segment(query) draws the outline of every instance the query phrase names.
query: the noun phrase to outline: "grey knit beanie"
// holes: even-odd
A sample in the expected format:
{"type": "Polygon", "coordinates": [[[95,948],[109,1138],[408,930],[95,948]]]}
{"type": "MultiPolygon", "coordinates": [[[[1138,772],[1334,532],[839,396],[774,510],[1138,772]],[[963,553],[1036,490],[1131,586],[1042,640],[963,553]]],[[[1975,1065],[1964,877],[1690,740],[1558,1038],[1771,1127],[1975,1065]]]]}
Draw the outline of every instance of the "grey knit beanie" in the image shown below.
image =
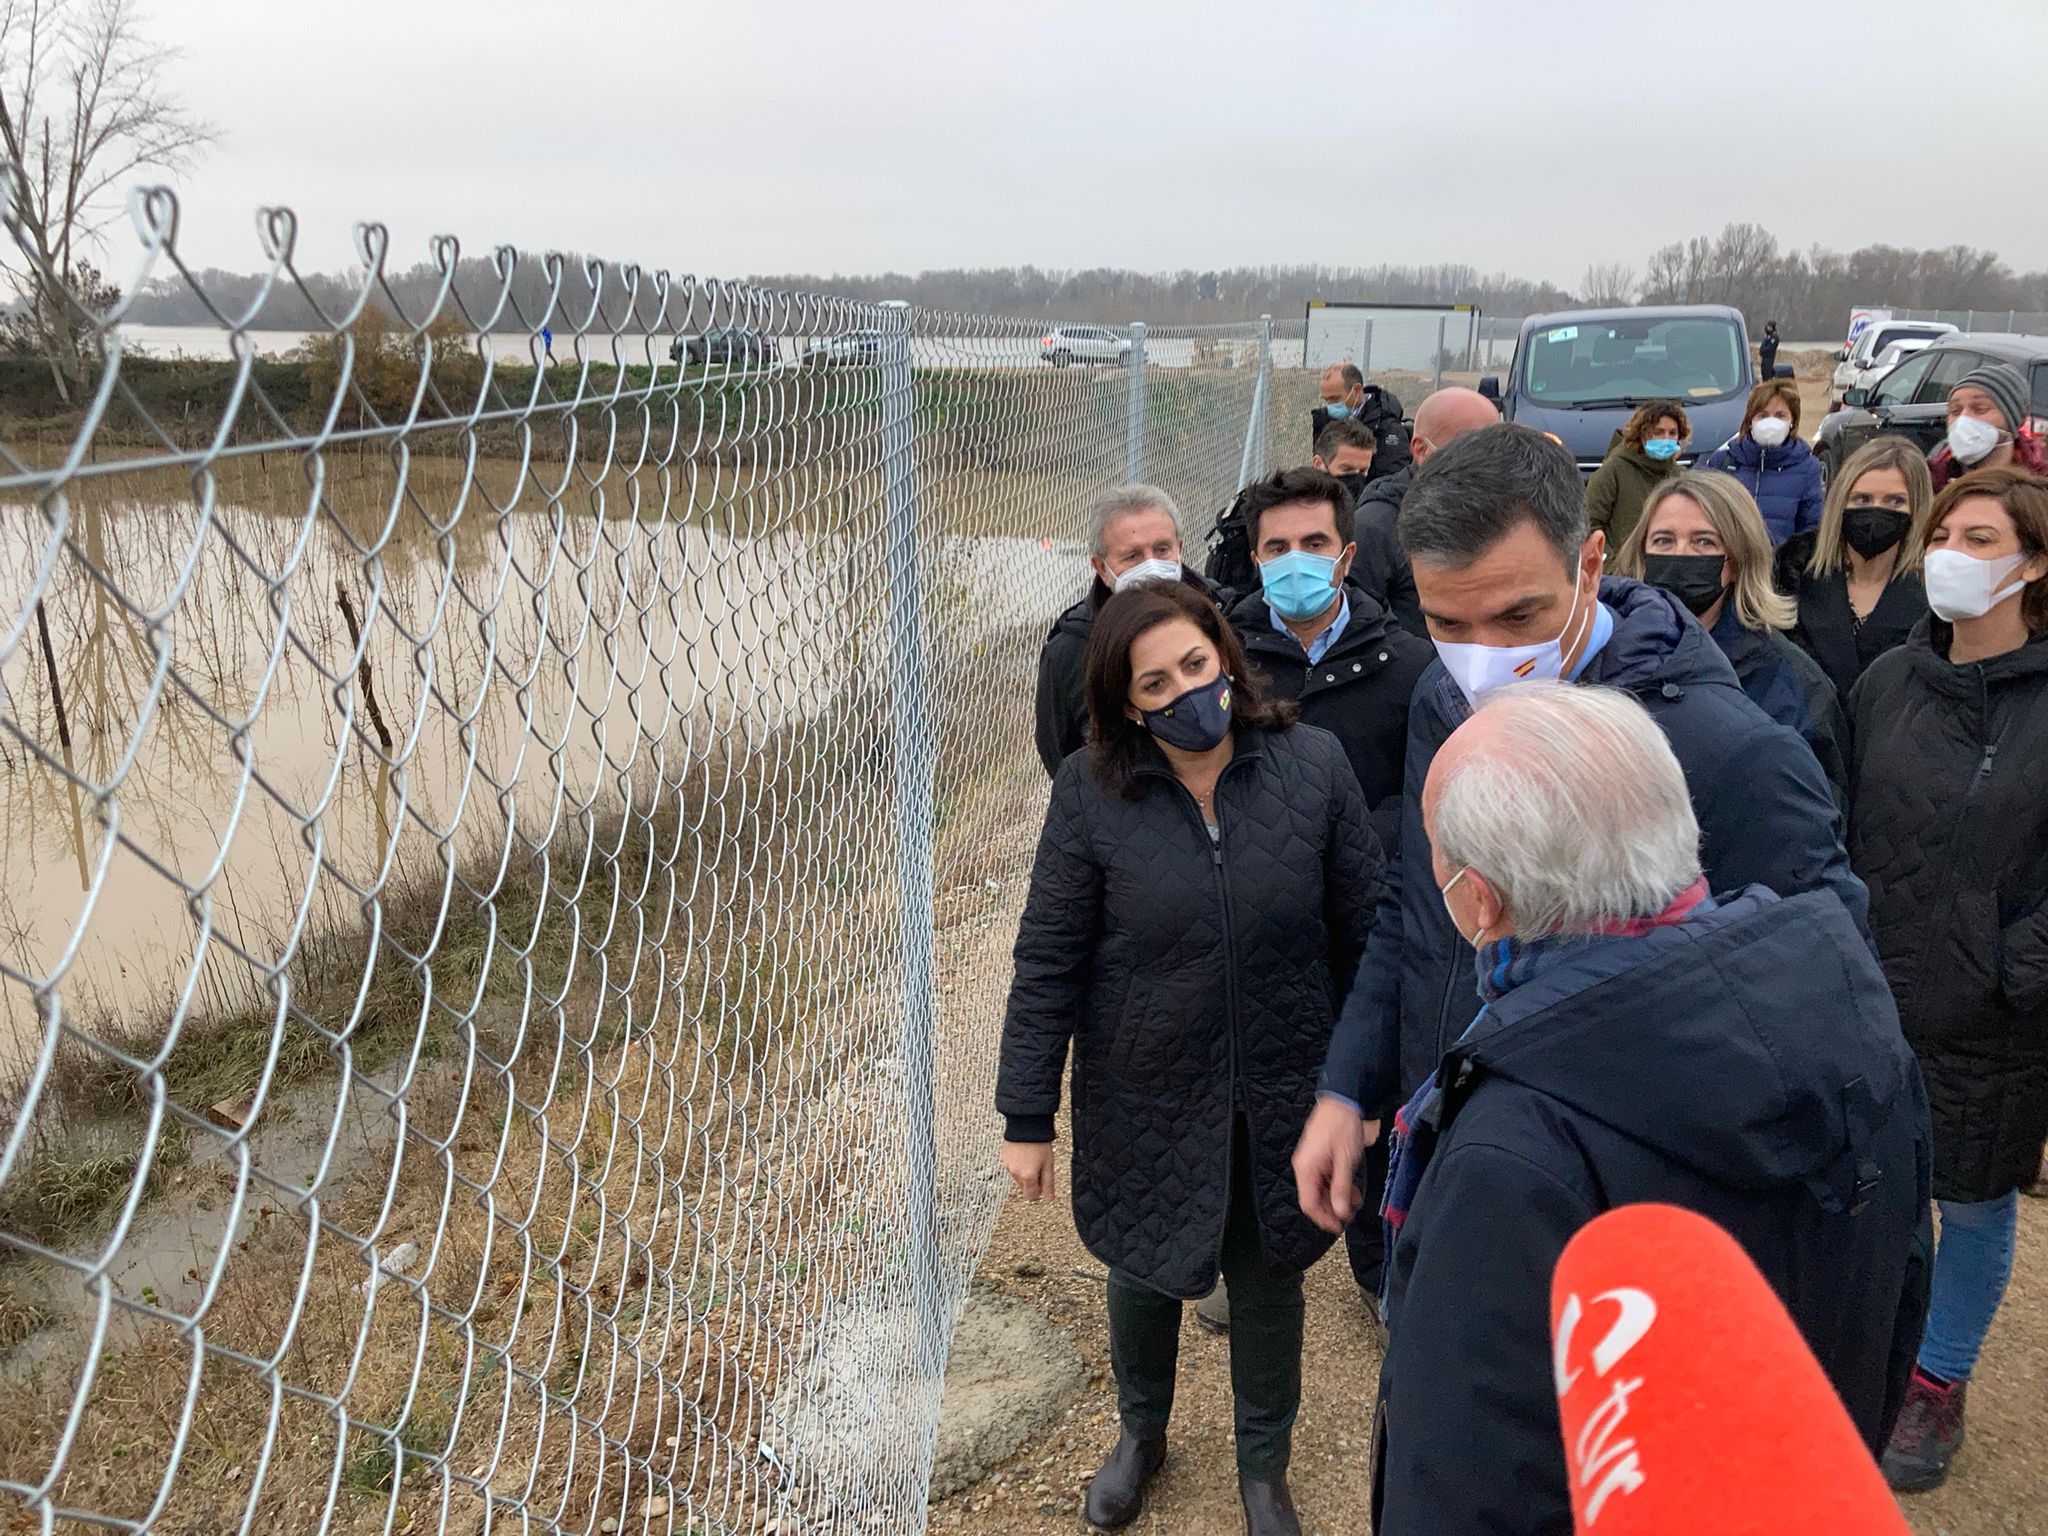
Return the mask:
{"type": "Polygon", "coordinates": [[[2016,433],[2029,417],[2027,381],[2015,367],[2004,363],[1991,363],[1976,368],[1960,379],[1954,388],[1975,387],[1990,395],[2006,419],[2006,431],[2016,433]]]}

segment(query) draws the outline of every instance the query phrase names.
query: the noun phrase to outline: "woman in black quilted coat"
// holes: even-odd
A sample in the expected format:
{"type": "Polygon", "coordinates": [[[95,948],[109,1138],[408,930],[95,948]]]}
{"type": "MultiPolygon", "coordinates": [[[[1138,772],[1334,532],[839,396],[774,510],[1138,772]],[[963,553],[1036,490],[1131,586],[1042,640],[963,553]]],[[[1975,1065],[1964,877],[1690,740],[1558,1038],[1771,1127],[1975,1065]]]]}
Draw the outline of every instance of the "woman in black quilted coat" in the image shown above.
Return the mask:
{"type": "Polygon", "coordinates": [[[1088,1519],[1109,1529],[1132,1520],[1163,1457],[1183,1304],[1228,1278],[1240,1491],[1253,1535],[1299,1532],[1284,1480],[1300,1389],[1303,1272],[1332,1241],[1300,1212],[1291,1169],[1292,1149],[1310,1109],[1336,1009],[1365,945],[1383,862],[1359,786],[1335,737],[1295,722],[1292,705],[1260,696],[1235,637],[1215,607],[1186,587],[1153,583],[1118,593],[1099,610],[1085,659],[1093,751],[1067,759],[1056,776],[1015,950],[1015,974],[1003,1034],[996,1105],[1006,1118],[1004,1165],[1029,1199],[1052,1194],[1054,1121],[1070,1039],[1073,1047],[1073,1209],[1082,1240],[1109,1267],[1108,1316],[1123,1435],[1087,1495],[1088,1519]]]}
{"type": "Polygon", "coordinates": [[[1994,468],[1963,477],[1941,492],[1928,521],[1923,570],[1931,613],[1899,647],[1875,659],[1852,692],[1853,741],[1849,845],[1854,867],[1870,888],[1870,927],[1927,1085],[1934,1132],[1933,1188],[1942,1217],[1928,1321],[1910,1391],[1883,1461],[1887,1477],[1903,1492],[1942,1482],[1962,1438],[1965,1388],[2010,1276],[2020,1188],[2032,1181],[2048,1124],[2048,484],[2018,470],[1994,468]]]}

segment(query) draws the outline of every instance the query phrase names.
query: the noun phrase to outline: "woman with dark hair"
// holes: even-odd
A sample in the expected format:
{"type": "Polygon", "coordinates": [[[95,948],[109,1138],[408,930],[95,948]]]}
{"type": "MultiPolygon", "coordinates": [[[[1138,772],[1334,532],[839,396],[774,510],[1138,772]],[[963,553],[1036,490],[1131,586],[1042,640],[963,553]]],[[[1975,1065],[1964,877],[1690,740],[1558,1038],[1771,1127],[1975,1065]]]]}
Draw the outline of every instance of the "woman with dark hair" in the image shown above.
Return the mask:
{"type": "Polygon", "coordinates": [[[1592,528],[1605,531],[1609,550],[1618,549],[1634,530],[1651,490],[1681,468],[1678,455],[1690,435],[1690,424],[1682,405],[1675,400],[1657,400],[1641,406],[1611,441],[1607,457],[1586,483],[1586,500],[1592,528]]]}
{"type": "Polygon", "coordinates": [[[1799,433],[1802,411],[1798,389],[1792,381],[1767,379],[1750,391],[1738,435],[1706,457],[1702,468],[1731,473],[1757,503],[1773,546],[1819,524],[1825,493],[1818,459],[1799,433]]]}
{"type": "Polygon", "coordinates": [[[1927,612],[1917,553],[1933,500],[1928,465],[1916,445],[1901,436],[1880,436],[1864,444],[1834,473],[1817,529],[1795,535],[1779,546],[1775,564],[1775,584],[1794,601],[1798,614],[1791,638],[1819,663],[1844,699],[1874,658],[1903,642],[1927,612]]]}
{"type": "Polygon", "coordinates": [[[1875,660],[1852,692],[1853,748],[1848,849],[1870,891],[1870,931],[1926,1082],[1933,1132],[1932,1188],[1941,1215],[1928,1318],[1909,1392],[1882,1462],[1894,1489],[1917,1492],[1942,1482],[1963,1439],[1966,1387],[2006,1289],[2014,1259],[2018,1191],[2034,1180],[2048,1128],[2048,484],[2014,467],[1975,472],[1951,483],[1935,501],[1924,541],[1925,590],[1931,611],[1905,643],[1875,660]]]}
{"type": "Polygon", "coordinates": [[[1340,1000],[1365,946],[1383,861],[1360,788],[1336,738],[1296,722],[1293,705],[1264,698],[1223,615],[1184,585],[1148,584],[1114,595],[1098,612],[1085,659],[1093,751],[1068,758],[1056,775],[1018,936],[995,1099],[1006,1121],[1002,1163],[1025,1198],[1046,1199],[1054,1192],[1054,1122],[1072,1041],[1072,1205],[1082,1241],[1109,1269],[1107,1309],[1122,1435],[1086,1494],[1086,1518],[1103,1529],[1128,1524],[1164,1457],[1183,1305],[1227,1278],[1240,1491],[1251,1536],[1299,1533],[1285,1478],[1300,1393],[1303,1272],[1332,1241],[1300,1211],[1291,1165],[1340,1000]]]}

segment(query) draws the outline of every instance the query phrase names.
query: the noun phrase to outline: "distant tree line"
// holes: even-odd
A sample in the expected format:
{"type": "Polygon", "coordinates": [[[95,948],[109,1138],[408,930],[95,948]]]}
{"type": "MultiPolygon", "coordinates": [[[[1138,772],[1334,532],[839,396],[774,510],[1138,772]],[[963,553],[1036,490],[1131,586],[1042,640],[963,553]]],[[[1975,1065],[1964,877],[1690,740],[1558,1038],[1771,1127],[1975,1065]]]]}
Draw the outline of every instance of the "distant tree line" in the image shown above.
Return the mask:
{"type": "MultiPolygon", "coordinates": [[[[1642,265],[1597,262],[1586,269],[1577,292],[1461,264],[1359,267],[1295,265],[1147,273],[1113,267],[1066,271],[1028,266],[869,275],[771,274],[749,280],[762,286],[864,301],[903,299],[927,309],[1105,322],[1141,319],[1156,325],[1239,320],[1262,313],[1295,318],[1310,299],[1476,304],[1487,314],[1508,317],[1581,305],[1723,302],[1744,310],[1753,331],[1774,318],[1787,338],[1820,339],[1839,334],[1852,307],[1875,302],[1919,308],[2048,311],[2048,271],[2017,273],[1995,253],[1961,246],[1920,250],[1876,244],[1851,252],[1786,250],[1759,225],[1745,223],[1661,247],[1642,265]]],[[[469,324],[498,312],[501,331],[538,325],[555,292],[555,331],[565,333],[591,309],[593,288],[584,257],[569,253],[553,278],[540,258],[522,256],[513,272],[507,306],[498,309],[503,282],[487,258],[465,257],[457,266],[454,291],[469,324]]],[[[358,275],[326,274],[275,288],[255,318],[261,329],[324,329],[315,302],[331,316],[345,312],[362,281],[358,275]]],[[[179,278],[145,285],[129,313],[140,324],[211,325],[205,303],[179,278]]],[[[416,321],[426,314],[443,279],[430,264],[387,274],[379,300],[416,321]]],[[[210,270],[197,274],[200,285],[220,311],[240,315],[256,300],[261,277],[210,270]]],[[[629,307],[623,270],[604,266],[601,328],[626,328],[629,307]]],[[[714,312],[719,320],[746,320],[723,304],[714,311],[700,289],[693,308],[671,299],[667,321],[678,329],[701,327],[714,312]]],[[[645,273],[631,319],[651,329],[662,307],[645,273]]],[[[800,311],[755,318],[775,329],[804,329],[800,311]]]]}

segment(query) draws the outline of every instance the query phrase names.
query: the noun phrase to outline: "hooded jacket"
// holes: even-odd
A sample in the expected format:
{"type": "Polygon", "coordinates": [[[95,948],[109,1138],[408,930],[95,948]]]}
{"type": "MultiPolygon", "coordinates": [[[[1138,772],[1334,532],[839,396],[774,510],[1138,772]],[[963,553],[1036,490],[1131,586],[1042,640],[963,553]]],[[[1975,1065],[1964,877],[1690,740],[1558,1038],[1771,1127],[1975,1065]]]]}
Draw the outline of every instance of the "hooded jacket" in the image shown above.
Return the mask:
{"type": "Polygon", "coordinates": [[[1398,515],[1413,477],[1414,467],[1412,463],[1391,476],[1369,483],[1355,506],[1355,539],[1357,550],[1350,578],[1371,593],[1402,628],[1426,642],[1428,637],[1410,561],[1397,536],[1398,515]]]}
{"type": "Polygon", "coordinates": [[[1674,1203],[1717,1222],[1739,1241],[1785,1304],[1874,1454],[1882,1448],[1902,1397],[1925,1315],[1929,1249],[1927,1110],[1880,969],[1837,899],[1821,892],[1783,900],[1755,888],[1639,937],[1550,940],[1522,983],[1498,997],[1441,1064],[1437,1143],[1389,1260],[1389,1349],[1381,1375],[1374,1492],[1387,1533],[1569,1533],[1573,1528],[1550,1352],[1550,1275],[1571,1236],[1596,1215],[1626,1203],[1674,1203]]]}
{"type": "Polygon", "coordinates": [[[1354,775],[1334,738],[1310,726],[1278,732],[1242,731],[1214,792],[1219,836],[1213,843],[1196,802],[1154,749],[1129,798],[1105,788],[1085,755],[1062,763],[1054,784],[1015,948],[1015,970],[1003,1029],[996,1098],[1011,1140],[1050,1140],[1070,1038],[1072,1046],[1072,1199],[1079,1236],[1100,1261],[1165,1295],[1199,1298],[1215,1285],[1228,1198],[1234,1115],[1246,1117],[1262,1251],[1271,1263],[1305,1270],[1333,1241],[1302,1214],[1290,1166],[1338,999],[1365,941],[1383,860],[1354,775]]]}
{"type": "Polygon", "coordinates": [[[1742,625],[1731,597],[1709,632],[1731,663],[1744,693],[1771,719],[1798,734],[1809,745],[1826,776],[1838,806],[1847,809],[1849,728],[1839,695],[1818,662],[1777,631],[1754,631],[1742,625]]]}
{"type": "Polygon", "coordinates": [[[1626,444],[1620,431],[1615,432],[1606,457],[1587,482],[1585,494],[1591,527],[1606,532],[1609,552],[1619,550],[1639,520],[1650,492],[1660,483],[1684,467],[1677,456],[1663,462],[1650,458],[1639,445],[1626,444]]]}
{"type": "Polygon", "coordinates": [[[1887,584],[1872,609],[1859,623],[1849,602],[1846,572],[1840,568],[1824,577],[1809,573],[1818,536],[1812,531],[1794,536],[1777,549],[1773,579],[1779,590],[1794,598],[1798,617],[1790,638],[1819,663],[1845,703],[1856,681],[1877,657],[1904,641],[1928,611],[1923,578],[1917,570],[1898,573],[1887,584]]]}
{"type": "Polygon", "coordinates": [[[1758,504],[1774,546],[1783,543],[1790,535],[1818,527],[1825,496],[1819,461],[1808,444],[1794,435],[1777,448],[1765,448],[1744,432],[1707,456],[1703,468],[1731,473],[1758,504]]]}
{"type": "MultiPolygon", "coordinates": [[[[1865,923],[1867,895],[1844,854],[1835,802],[1814,754],[1797,736],[1769,719],[1743,694],[1730,664],[1708,634],[1666,593],[1627,578],[1606,578],[1599,597],[1615,616],[1615,630],[1576,680],[1627,690],[1658,720],[1685,774],[1702,832],[1702,858],[1712,888],[1725,891],[1760,883],[1786,896],[1820,888],[1833,891],[1860,930],[1865,923]]],[[[1337,1023],[1321,1086],[1358,1104],[1368,1116],[1394,1107],[1426,1078],[1479,1009],[1470,948],[1457,934],[1431,877],[1431,855],[1419,802],[1434,753],[1471,712],[1463,695],[1438,662],[1423,675],[1411,705],[1398,856],[1358,976],[1337,1023]]]]}
{"type": "Polygon", "coordinates": [[[1925,1074],[1933,1116],[1936,1196],[1955,1201],[1988,1201],[2033,1181],[2048,1132],[2048,634],[2013,651],[1962,667],[1948,661],[1952,627],[1930,615],[1902,646],[1875,661],[1850,696],[1855,733],[1851,783],[1850,850],[1857,869],[1870,887],[1872,931],[1904,1025],[1925,1074]]]}
{"type": "Polygon", "coordinates": [[[1230,610],[1229,619],[1253,665],[1266,677],[1273,695],[1299,702],[1302,721],[1329,731],[1339,740],[1363,791],[1378,835],[1389,844],[1397,834],[1409,706],[1416,682],[1434,660],[1433,647],[1396,626],[1371,595],[1347,581],[1344,591],[1350,609],[1342,635],[1313,667],[1295,636],[1274,629],[1270,608],[1261,592],[1242,597],[1230,610]]]}
{"type": "MultiPolygon", "coordinates": [[[[1113,592],[1097,578],[1086,595],[1059,615],[1043,643],[1038,669],[1035,700],[1035,744],[1048,776],[1056,773],[1062,761],[1085,744],[1087,721],[1085,694],[1085,650],[1096,614],[1113,592]]],[[[1184,565],[1182,580],[1222,608],[1228,608],[1231,594],[1184,565]]]]}

